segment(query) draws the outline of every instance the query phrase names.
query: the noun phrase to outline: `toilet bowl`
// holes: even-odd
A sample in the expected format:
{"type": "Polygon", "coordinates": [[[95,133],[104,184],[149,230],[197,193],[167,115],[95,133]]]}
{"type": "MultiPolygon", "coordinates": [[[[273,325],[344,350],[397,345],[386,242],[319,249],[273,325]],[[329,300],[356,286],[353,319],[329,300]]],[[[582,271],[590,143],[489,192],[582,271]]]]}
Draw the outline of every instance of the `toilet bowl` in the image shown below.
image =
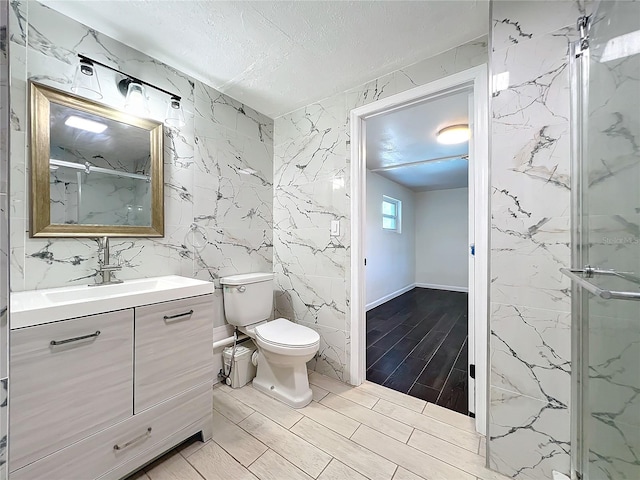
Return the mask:
{"type": "Polygon", "coordinates": [[[229,323],[252,338],[258,347],[258,357],[257,372],[252,384],[255,388],[295,408],[304,407],[311,402],[312,394],[308,381],[306,363],[314,357],[319,348],[320,337],[314,330],[282,318],[266,321],[271,315],[273,304],[273,274],[267,273],[236,275],[222,278],[225,317],[229,323]]]}

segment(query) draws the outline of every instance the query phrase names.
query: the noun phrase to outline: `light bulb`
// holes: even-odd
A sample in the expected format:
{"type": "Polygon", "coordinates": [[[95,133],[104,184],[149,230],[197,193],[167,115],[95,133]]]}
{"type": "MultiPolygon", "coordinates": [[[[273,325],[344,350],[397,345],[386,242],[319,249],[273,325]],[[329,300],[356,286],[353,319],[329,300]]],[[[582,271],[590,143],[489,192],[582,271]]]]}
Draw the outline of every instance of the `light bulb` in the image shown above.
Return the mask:
{"type": "Polygon", "coordinates": [[[128,84],[125,105],[126,110],[135,115],[145,115],[149,113],[149,109],[144,87],[142,84],[132,81],[128,84]]]}

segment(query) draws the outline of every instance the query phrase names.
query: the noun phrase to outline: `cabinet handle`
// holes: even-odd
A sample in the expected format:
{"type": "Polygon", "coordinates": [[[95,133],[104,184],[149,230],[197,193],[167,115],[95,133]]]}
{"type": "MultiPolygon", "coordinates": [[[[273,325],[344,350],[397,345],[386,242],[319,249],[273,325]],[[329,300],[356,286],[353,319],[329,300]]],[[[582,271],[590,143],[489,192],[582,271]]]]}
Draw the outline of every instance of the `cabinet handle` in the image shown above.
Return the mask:
{"type": "Polygon", "coordinates": [[[99,336],[101,332],[97,331],[94,333],[82,336],[61,340],[52,340],[49,345],[55,346],[65,344],[82,340],[99,336]]]}
{"type": "Polygon", "coordinates": [[[180,313],[182,314],[171,315],[167,316],[168,315],[163,316],[164,320],[169,320],[178,318],[192,315],[195,312],[192,310],[187,311],[189,312],[180,313]]]}
{"type": "Polygon", "coordinates": [[[142,439],[143,439],[149,436],[153,428],[149,427],[148,427],[146,431],[146,432],[131,440],[121,445],[115,444],[113,447],[114,450],[118,451],[128,447],[142,439]]]}

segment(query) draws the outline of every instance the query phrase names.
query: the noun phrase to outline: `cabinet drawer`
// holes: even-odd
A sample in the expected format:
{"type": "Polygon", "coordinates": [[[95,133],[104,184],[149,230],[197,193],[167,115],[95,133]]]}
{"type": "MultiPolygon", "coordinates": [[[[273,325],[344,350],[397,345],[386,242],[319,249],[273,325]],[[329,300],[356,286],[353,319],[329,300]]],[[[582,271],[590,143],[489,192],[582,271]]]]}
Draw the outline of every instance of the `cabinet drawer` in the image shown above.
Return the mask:
{"type": "Polygon", "coordinates": [[[12,331],[10,359],[11,364],[10,469],[15,470],[59,449],[131,416],[133,405],[133,309],[51,323],[12,331]]]}
{"type": "Polygon", "coordinates": [[[136,368],[134,392],[134,412],[138,413],[204,382],[213,383],[212,343],[213,339],[213,294],[168,302],[137,308],[135,314],[135,362],[136,368]]]}
{"type": "MultiPolygon", "coordinates": [[[[126,420],[12,473],[9,480],[90,480],[104,476],[108,472],[133,459],[168,437],[190,425],[200,421],[211,421],[212,403],[212,385],[204,385],[126,420]]],[[[164,452],[158,451],[158,455],[164,452]]]]}

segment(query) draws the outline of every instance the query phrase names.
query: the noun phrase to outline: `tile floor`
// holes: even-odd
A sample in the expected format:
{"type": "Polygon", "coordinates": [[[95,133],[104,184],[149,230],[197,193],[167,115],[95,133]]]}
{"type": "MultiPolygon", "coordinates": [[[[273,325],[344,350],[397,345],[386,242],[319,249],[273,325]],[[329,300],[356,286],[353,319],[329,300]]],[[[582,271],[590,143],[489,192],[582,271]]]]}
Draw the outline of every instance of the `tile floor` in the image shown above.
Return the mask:
{"type": "Polygon", "coordinates": [[[468,330],[468,294],[423,288],[415,288],[367,312],[367,379],[373,382],[464,414],[468,414],[467,334],[468,330]]]}
{"type": "Polygon", "coordinates": [[[369,382],[355,388],[314,372],[309,376],[314,396],[313,402],[303,409],[295,410],[255,390],[249,385],[235,390],[223,385],[214,387],[214,438],[206,444],[194,439],[186,442],[133,476],[129,480],[193,480],[236,479],[289,480],[305,479],[332,480],[415,480],[424,479],[455,480],[505,480],[504,476],[485,468],[484,439],[473,430],[473,419],[430,403],[369,382]]]}

